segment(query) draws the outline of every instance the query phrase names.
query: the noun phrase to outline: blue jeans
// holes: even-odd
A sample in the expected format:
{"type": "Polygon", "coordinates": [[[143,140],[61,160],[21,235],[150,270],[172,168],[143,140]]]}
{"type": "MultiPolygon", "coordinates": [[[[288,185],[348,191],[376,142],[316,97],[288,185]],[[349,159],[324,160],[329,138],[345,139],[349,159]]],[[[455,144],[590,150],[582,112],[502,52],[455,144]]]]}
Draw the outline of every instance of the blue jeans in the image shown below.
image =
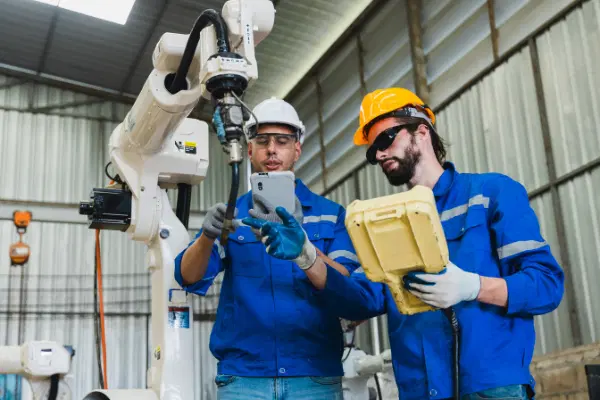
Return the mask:
{"type": "Polygon", "coordinates": [[[508,400],[527,400],[531,399],[528,393],[527,386],[523,385],[512,385],[490,389],[462,396],[462,400],[478,400],[485,399],[508,400]]]}
{"type": "Polygon", "coordinates": [[[217,400],[327,400],[343,400],[342,391],[341,377],[300,377],[278,378],[256,378],[242,377],[227,375],[217,375],[215,382],[217,386],[217,400]]]}

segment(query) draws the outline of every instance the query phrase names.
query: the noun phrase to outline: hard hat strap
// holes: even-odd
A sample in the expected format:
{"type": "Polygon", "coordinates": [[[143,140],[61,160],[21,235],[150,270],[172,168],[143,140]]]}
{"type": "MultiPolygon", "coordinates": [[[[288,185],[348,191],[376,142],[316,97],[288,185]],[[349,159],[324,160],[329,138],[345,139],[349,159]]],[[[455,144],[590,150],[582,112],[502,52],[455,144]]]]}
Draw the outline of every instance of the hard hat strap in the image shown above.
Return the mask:
{"type": "Polygon", "coordinates": [[[368,135],[369,129],[378,121],[383,119],[392,117],[401,118],[416,118],[421,119],[426,121],[429,127],[433,128],[433,125],[429,116],[424,109],[429,107],[425,105],[423,106],[409,106],[386,113],[379,116],[370,121],[363,129],[363,135],[366,141],[368,135]]]}

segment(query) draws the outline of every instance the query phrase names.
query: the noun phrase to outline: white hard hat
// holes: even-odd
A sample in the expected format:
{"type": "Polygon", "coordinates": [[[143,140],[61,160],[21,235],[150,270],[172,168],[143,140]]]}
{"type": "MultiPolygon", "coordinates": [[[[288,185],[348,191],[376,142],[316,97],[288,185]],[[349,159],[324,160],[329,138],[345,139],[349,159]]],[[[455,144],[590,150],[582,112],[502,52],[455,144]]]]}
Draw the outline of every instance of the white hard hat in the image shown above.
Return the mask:
{"type": "Polygon", "coordinates": [[[258,104],[253,110],[254,115],[258,120],[257,122],[253,116],[252,115],[246,125],[246,128],[251,138],[256,132],[252,132],[253,127],[255,130],[258,121],[258,124],[280,124],[287,125],[293,128],[297,131],[299,142],[300,140],[301,145],[304,141],[305,128],[296,111],[293,106],[284,100],[271,97],[258,104]]]}

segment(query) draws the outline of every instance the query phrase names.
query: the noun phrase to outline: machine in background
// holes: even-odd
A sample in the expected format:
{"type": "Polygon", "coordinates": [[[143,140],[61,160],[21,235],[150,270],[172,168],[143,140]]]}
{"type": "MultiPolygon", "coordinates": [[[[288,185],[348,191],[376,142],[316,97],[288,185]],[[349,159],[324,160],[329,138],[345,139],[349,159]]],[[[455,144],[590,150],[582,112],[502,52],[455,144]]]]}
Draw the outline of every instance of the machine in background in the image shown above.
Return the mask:
{"type": "Polygon", "coordinates": [[[33,400],[72,400],[73,377],[70,373],[72,359],[76,352],[69,346],[64,346],[48,341],[32,341],[19,346],[0,346],[0,374],[16,374],[25,378],[30,383],[33,400]]]}
{"type": "Polygon", "coordinates": [[[266,37],[273,28],[275,9],[270,0],[228,0],[220,12],[206,9],[197,19],[189,35],[166,33],[162,36],[153,53],[153,69],[135,103],[123,122],[113,131],[109,143],[110,160],[116,172],[109,187],[92,189],[91,200],[80,203],[80,214],[88,215],[89,229],[126,231],[131,239],[147,244],[146,267],[151,274],[152,296],[152,357],[148,377],[148,388],[125,390],[95,390],[85,399],[193,399],[196,374],[193,361],[194,347],[192,298],[174,280],[174,259],[189,243],[188,224],[192,186],[200,183],[206,175],[209,164],[208,144],[209,126],[205,122],[188,118],[202,96],[210,101],[214,109],[213,123],[217,136],[229,158],[232,174],[232,183],[221,243],[233,227],[233,214],[239,186],[239,166],[243,159],[242,145],[243,127],[251,113],[242,100],[244,93],[259,76],[254,47],[266,37]],[[166,190],[175,188],[179,190],[176,213],[171,207],[166,190]]]}

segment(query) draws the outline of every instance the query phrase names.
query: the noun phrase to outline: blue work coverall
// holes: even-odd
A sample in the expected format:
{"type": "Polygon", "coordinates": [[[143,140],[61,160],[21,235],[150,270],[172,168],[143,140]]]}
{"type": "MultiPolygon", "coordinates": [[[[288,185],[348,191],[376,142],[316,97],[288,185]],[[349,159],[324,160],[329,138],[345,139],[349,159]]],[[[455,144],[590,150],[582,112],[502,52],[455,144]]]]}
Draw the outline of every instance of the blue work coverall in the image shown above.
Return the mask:
{"type": "MultiPolygon", "coordinates": [[[[461,329],[460,360],[460,382],[461,396],[490,389],[514,385],[524,385],[533,389],[535,384],[529,370],[535,344],[534,316],[550,312],[557,308],[562,298],[564,277],[563,272],[541,235],[537,218],[529,203],[524,186],[504,175],[492,173],[478,174],[458,173],[452,163],[444,163],[445,170],[433,189],[437,207],[447,241],[451,261],[461,269],[487,277],[501,277],[506,280],[508,291],[508,304],[505,308],[474,301],[460,303],[454,306],[461,329]]],[[[408,316],[399,313],[387,285],[369,281],[360,268],[347,278],[328,267],[326,287],[319,294],[326,299],[332,311],[337,311],[342,319],[361,320],[387,313],[394,372],[401,400],[452,398],[452,329],[443,311],[426,312],[408,316]]]]}
{"type": "MultiPolygon", "coordinates": [[[[204,296],[217,275],[224,270],[224,275],[215,324],[210,337],[210,350],[218,360],[218,374],[248,377],[291,377],[302,376],[329,377],[344,376],[341,360],[343,349],[343,339],[340,321],[336,313],[326,308],[323,299],[319,297],[304,272],[292,262],[276,259],[266,253],[265,245],[257,238],[248,226],[241,225],[236,231],[230,234],[225,248],[215,241],[205,277],[194,284],[183,285],[181,266],[182,253],[177,256],[175,263],[175,279],[186,291],[204,296]]],[[[344,224],[345,212],[343,207],[310,191],[298,178],[295,192],[302,206],[304,216],[303,227],[312,243],[325,254],[347,268],[350,273],[359,267],[358,260],[344,224]]],[[[237,202],[239,220],[248,216],[248,212],[252,207],[252,197],[250,192],[241,196],[237,202]]]]}

